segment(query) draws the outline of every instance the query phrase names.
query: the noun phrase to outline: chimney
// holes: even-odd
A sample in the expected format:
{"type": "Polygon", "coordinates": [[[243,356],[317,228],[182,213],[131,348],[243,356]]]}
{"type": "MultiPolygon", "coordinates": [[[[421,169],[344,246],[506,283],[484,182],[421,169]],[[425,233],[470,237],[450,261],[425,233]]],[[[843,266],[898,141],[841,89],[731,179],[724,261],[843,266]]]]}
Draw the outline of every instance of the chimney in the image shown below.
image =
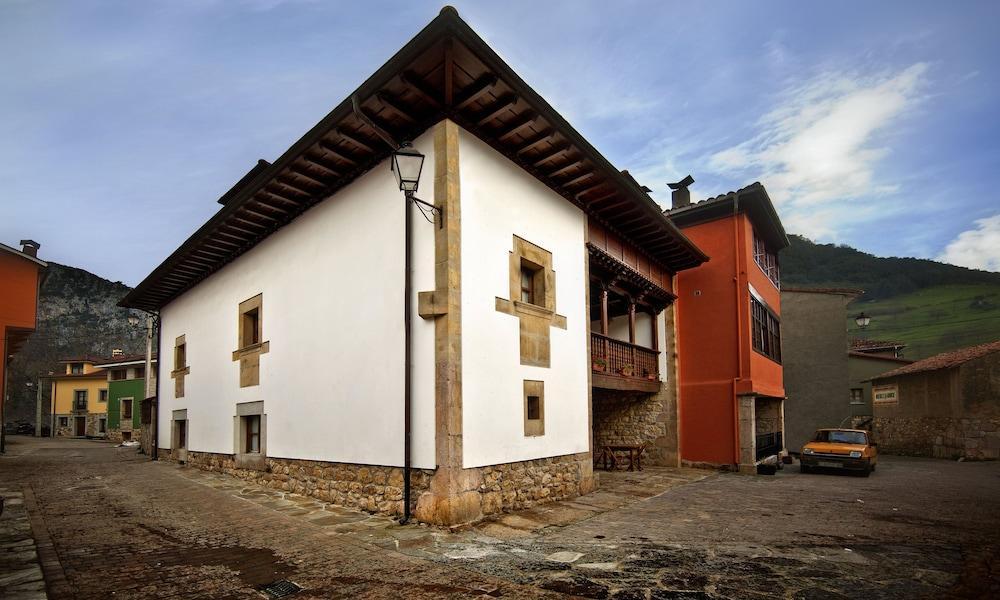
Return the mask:
{"type": "Polygon", "coordinates": [[[124,356],[124,353],[122,349],[118,348],[114,348],[112,351],[112,357],[116,357],[115,358],[124,356]]]}
{"type": "Polygon", "coordinates": [[[668,183],[669,188],[672,190],[672,209],[677,209],[691,205],[690,196],[690,192],[688,188],[694,181],[693,176],[689,175],[680,181],[675,183],[668,183]]]}
{"type": "Polygon", "coordinates": [[[29,239],[21,240],[19,244],[23,247],[21,251],[25,254],[33,257],[37,257],[37,252],[40,247],[39,243],[29,239]]]}

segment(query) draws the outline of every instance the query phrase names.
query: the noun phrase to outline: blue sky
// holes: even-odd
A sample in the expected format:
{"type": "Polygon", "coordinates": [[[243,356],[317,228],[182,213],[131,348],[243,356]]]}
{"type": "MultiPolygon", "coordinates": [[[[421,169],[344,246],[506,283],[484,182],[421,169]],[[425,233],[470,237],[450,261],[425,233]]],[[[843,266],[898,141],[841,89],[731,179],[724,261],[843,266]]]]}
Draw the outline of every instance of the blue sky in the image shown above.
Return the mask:
{"type": "MultiPolygon", "coordinates": [[[[788,230],[824,242],[846,243],[877,255],[933,258],[1000,272],[1000,133],[999,2],[534,2],[454,2],[461,14],[518,72],[619,168],[629,168],[664,203],[670,200],[665,183],[693,174],[695,198],[709,197],[759,180],[767,187],[788,230]]],[[[275,159],[438,13],[442,3],[370,1],[359,3],[282,0],[132,2],[0,0],[0,241],[12,245],[25,236],[42,242],[41,256],[135,285],[219,208],[215,201],[260,158],[275,159]]]]}

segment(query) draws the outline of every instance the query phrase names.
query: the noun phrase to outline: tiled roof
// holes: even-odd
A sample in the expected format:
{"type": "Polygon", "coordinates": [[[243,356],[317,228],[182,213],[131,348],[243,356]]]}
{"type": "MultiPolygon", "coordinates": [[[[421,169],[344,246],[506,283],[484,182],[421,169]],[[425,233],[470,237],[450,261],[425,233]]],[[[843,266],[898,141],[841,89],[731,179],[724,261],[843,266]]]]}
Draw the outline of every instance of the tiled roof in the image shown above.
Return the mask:
{"type": "Polygon", "coordinates": [[[913,360],[882,354],[850,350],[847,355],[867,359],[882,360],[906,364],[910,364],[914,362],[913,360]]]}
{"type": "Polygon", "coordinates": [[[943,353],[913,363],[882,374],[872,379],[877,380],[921,372],[951,368],[974,359],[996,352],[1000,352],[1000,340],[992,342],[943,353]]]}
{"type": "Polygon", "coordinates": [[[681,207],[668,209],[663,212],[676,224],[682,228],[732,215],[734,208],[738,208],[749,215],[759,235],[771,244],[774,250],[780,250],[789,246],[790,242],[774,207],[763,185],[757,181],[746,187],[681,207]]]}
{"type": "MultiPolygon", "coordinates": [[[[94,364],[98,366],[115,365],[122,363],[145,362],[145,354],[135,354],[131,355],[125,355],[101,359],[100,359],[94,364]]],[[[152,361],[155,362],[157,357],[156,353],[152,353],[152,361]]]]}
{"type": "Polygon", "coordinates": [[[851,339],[851,349],[861,351],[867,350],[889,348],[889,349],[902,348],[907,345],[903,342],[887,340],[873,340],[857,338],[851,339]]]}

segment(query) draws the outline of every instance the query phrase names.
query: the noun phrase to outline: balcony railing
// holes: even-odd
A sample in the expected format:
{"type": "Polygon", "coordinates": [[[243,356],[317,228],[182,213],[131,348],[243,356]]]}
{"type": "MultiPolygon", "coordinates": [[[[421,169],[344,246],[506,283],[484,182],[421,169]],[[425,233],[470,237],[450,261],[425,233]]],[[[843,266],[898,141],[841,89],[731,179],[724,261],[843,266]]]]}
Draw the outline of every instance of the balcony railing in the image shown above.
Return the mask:
{"type": "Polygon", "coordinates": [[[591,332],[591,343],[592,367],[595,373],[602,373],[606,375],[654,381],[658,381],[658,351],[615,339],[597,333],[591,332]]]}
{"type": "Polygon", "coordinates": [[[762,434],[756,436],[756,460],[761,460],[766,457],[779,454],[783,448],[783,443],[781,431],[762,434]]]}

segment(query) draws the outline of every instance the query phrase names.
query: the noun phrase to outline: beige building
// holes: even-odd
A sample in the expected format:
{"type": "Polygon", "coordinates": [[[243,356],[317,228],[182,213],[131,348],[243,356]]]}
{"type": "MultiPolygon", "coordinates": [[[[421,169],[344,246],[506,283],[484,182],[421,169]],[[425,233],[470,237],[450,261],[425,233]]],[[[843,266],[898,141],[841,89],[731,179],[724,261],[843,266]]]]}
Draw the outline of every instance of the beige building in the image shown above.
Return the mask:
{"type": "Polygon", "coordinates": [[[51,397],[52,430],[56,436],[89,437],[104,437],[107,433],[108,379],[106,369],[94,365],[99,359],[89,357],[62,359],[59,364],[64,365],[64,373],[52,376],[51,397]]]}

